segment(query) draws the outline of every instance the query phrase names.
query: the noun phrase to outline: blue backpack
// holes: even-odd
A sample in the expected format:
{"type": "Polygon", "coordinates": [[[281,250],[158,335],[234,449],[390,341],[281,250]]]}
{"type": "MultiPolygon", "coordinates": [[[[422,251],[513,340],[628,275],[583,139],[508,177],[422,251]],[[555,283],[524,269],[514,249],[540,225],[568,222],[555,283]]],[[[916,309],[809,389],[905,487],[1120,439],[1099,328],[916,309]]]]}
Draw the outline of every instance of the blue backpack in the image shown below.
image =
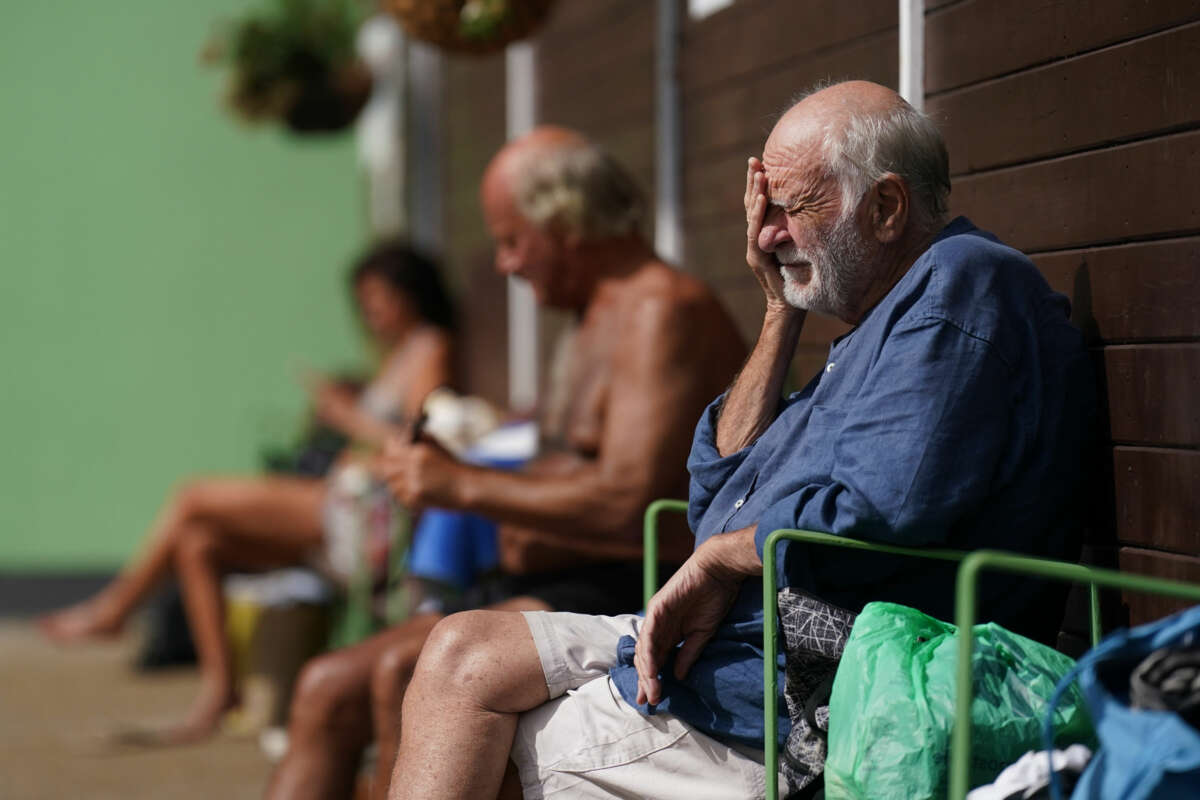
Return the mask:
{"type": "MultiPolygon", "coordinates": [[[[1145,798],[1180,800],[1200,798],[1200,733],[1175,712],[1130,708],[1129,674],[1151,653],[1162,648],[1194,646],[1200,639],[1200,606],[1195,606],[1165,619],[1108,636],[1084,656],[1056,687],[1045,729],[1047,747],[1051,747],[1053,708],[1077,675],[1101,745],[1075,787],[1070,800],[1141,800],[1145,798]]],[[[1062,800],[1057,780],[1051,789],[1054,800],[1062,800]]]]}

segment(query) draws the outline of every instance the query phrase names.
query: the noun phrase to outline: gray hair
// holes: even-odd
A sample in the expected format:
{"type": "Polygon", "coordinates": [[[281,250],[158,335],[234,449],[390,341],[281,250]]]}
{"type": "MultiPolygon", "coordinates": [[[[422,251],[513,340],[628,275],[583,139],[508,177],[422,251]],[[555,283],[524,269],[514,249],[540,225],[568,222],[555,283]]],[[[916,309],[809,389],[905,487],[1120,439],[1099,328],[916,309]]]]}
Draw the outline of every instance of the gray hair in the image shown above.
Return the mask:
{"type": "Polygon", "coordinates": [[[540,228],[557,227],[588,240],[624,236],[640,231],[645,213],[645,199],[635,180],[615,159],[589,142],[563,144],[529,153],[516,166],[513,179],[514,201],[521,214],[540,228]]]}
{"type": "MultiPolygon", "coordinates": [[[[894,173],[904,180],[913,195],[913,209],[916,222],[931,229],[938,229],[945,223],[951,189],[948,153],[941,133],[929,117],[902,100],[897,106],[883,113],[850,111],[844,125],[831,125],[826,129],[823,150],[830,173],[839,182],[843,195],[843,212],[853,208],[873,185],[887,173],[894,173]]],[[[821,86],[799,97],[795,102],[825,87],[821,86]]]]}

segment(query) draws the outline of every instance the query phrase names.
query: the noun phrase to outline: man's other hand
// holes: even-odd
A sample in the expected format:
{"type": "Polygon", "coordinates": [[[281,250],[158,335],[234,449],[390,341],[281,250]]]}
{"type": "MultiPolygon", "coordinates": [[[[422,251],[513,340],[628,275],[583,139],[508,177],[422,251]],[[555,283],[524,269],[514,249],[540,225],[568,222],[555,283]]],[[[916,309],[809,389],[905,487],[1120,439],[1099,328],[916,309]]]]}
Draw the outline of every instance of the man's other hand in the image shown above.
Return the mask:
{"type": "Polygon", "coordinates": [[[684,678],[730,609],[746,576],[762,572],[754,546],[754,527],[712,537],[701,546],[650,601],[636,644],[635,663],[639,678],[637,702],[654,704],[661,701],[661,686],[658,676],[672,647],[682,642],[675,659],[674,674],[677,679],[684,678]]]}
{"type": "Polygon", "coordinates": [[[388,437],[377,465],[378,470],[399,502],[412,509],[436,506],[458,508],[460,504],[456,491],[460,486],[463,471],[468,468],[435,443],[425,439],[413,443],[406,434],[388,437]]]}

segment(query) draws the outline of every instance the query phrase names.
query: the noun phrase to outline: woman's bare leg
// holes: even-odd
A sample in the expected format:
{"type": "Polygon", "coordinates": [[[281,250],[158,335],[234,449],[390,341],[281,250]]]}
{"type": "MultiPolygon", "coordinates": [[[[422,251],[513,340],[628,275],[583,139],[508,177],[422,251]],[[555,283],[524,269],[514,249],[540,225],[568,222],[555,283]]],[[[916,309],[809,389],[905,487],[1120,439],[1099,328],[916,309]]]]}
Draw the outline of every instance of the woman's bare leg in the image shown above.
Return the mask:
{"type": "Polygon", "coordinates": [[[278,544],[287,554],[308,552],[319,544],[321,536],[321,506],[325,493],[324,482],[309,478],[273,478],[213,479],[192,482],[175,493],[153,523],[145,550],[98,594],[81,603],[37,620],[44,634],[62,643],[116,635],[132,612],[174,568],[178,544],[199,522],[211,525],[249,543],[278,544]]]}
{"type": "Polygon", "coordinates": [[[309,479],[265,478],[236,480],[211,480],[193,484],[178,493],[164,514],[147,553],[93,599],[41,621],[44,631],[58,639],[77,639],[113,632],[165,574],[174,570],[180,582],[201,670],[201,692],[182,724],[165,732],[158,738],[168,742],[194,740],[213,731],[223,712],[235,703],[229,645],[225,633],[221,575],[234,569],[262,569],[298,563],[319,546],[322,537],[321,508],[325,491],[323,482],[309,479]]]}

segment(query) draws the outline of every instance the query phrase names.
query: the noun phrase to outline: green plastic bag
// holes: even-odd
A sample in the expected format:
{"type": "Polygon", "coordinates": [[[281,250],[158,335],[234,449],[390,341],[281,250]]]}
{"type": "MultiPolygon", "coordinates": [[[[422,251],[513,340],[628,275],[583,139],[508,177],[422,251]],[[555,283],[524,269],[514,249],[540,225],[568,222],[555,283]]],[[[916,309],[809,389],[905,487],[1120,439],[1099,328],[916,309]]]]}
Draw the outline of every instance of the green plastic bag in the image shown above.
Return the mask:
{"type": "MultiPolygon", "coordinates": [[[[857,618],[838,668],[832,691],[825,777],[827,798],[864,798],[868,800],[913,800],[947,797],[951,730],[954,719],[958,629],[911,608],[889,603],[870,603],[857,618]]],[[[975,626],[971,787],[991,782],[1001,770],[1030,750],[1041,749],[1042,722],[1057,681],[1073,666],[1073,659],[992,623],[975,626]]],[[[1079,687],[1073,687],[1054,712],[1059,745],[1078,742],[1094,745],[1094,734],[1079,687]]]]}

